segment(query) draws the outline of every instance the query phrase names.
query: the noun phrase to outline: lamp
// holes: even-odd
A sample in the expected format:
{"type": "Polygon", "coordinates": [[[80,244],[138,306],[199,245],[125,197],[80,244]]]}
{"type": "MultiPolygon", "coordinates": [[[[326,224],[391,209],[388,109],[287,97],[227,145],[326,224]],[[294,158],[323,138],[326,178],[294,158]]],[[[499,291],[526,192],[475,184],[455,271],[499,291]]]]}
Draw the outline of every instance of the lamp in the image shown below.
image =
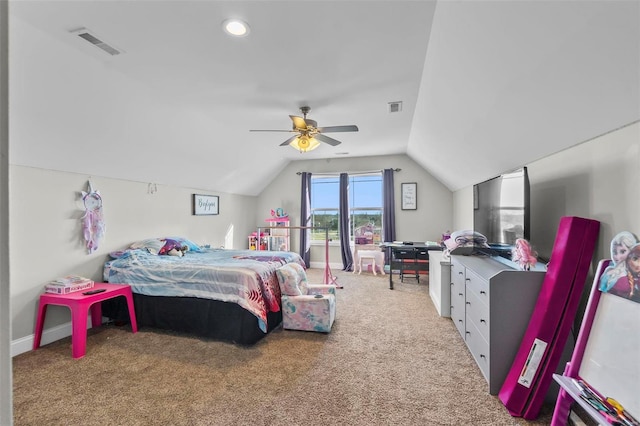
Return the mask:
{"type": "Polygon", "coordinates": [[[293,148],[300,151],[301,153],[311,151],[317,148],[320,144],[316,139],[304,134],[293,140],[290,144],[293,148]]]}

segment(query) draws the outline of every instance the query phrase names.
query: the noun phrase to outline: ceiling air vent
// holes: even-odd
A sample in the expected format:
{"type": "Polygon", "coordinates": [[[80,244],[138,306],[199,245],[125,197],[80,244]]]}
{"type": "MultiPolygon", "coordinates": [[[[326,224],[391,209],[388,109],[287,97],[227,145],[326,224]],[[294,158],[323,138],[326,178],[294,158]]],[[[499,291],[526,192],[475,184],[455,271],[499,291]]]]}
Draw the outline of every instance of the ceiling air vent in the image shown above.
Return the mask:
{"type": "Polygon", "coordinates": [[[388,109],[389,113],[394,113],[403,111],[402,110],[402,102],[400,101],[396,102],[389,102],[388,105],[388,109]]]}
{"type": "Polygon", "coordinates": [[[107,53],[112,56],[115,56],[125,52],[121,50],[116,48],[99,38],[96,34],[85,28],[81,28],[76,30],[71,31],[71,33],[81,38],[91,44],[107,53]]]}

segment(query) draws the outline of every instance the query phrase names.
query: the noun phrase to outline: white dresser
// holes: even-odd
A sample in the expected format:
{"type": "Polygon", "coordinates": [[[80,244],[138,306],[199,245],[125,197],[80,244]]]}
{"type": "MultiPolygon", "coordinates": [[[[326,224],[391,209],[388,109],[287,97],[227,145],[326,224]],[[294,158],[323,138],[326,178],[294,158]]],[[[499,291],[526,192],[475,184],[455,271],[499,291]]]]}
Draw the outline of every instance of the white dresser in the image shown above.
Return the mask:
{"type": "Polygon", "coordinates": [[[494,395],[498,393],[510,369],[527,327],[545,275],[544,270],[522,271],[513,267],[511,262],[497,260],[492,257],[451,255],[451,318],[489,385],[489,392],[494,395]]]}
{"type": "Polygon", "coordinates": [[[451,265],[449,261],[444,260],[442,251],[428,250],[429,260],[429,294],[439,315],[443,317],[450,317],[451,307],[451,289],[451,277],[450,273],[451,269],[451,265]]]}

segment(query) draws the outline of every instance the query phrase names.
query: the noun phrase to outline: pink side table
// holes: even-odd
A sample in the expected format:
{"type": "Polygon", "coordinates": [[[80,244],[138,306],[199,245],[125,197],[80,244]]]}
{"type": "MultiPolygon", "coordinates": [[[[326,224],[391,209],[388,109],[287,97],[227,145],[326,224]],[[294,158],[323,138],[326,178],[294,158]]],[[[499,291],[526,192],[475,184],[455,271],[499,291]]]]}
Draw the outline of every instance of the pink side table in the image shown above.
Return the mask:
{"type": "Polygon", "coordinates": [[[40,345],[47,306],[51,304],[70,307],[72,319],[72,356],[76,359],[84,357],[86,351],[87,327],[87,317],[90,309],[91,313],[92,327],[96,327],[102,324],[102,315],[101,302],[105,300],[120,296],[125,296],[127,302],[132,332],[137,333],[137,325],[131,288],[128,284],[95,283],[93,288],[63,295],[48,293],[40,295],[33,350],[37,349],[40,345]],[[83,291],[102,289],[106,291],[90,295],[84,295],[83,291]]]}

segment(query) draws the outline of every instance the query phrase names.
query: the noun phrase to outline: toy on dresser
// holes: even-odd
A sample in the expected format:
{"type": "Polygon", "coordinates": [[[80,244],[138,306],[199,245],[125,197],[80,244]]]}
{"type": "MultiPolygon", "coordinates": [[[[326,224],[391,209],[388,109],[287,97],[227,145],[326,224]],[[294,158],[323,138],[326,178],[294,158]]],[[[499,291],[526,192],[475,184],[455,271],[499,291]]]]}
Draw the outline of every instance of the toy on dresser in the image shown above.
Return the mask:
{"type": "Polygon", "coordinates": [[[537,253],[532,249],[530,244],[527,240],[523,239],[517,239],[512,253],[512,261],[518,263],[521,269],[528,271],[531,267],[536,265],[537,261],[537,253]]]}

